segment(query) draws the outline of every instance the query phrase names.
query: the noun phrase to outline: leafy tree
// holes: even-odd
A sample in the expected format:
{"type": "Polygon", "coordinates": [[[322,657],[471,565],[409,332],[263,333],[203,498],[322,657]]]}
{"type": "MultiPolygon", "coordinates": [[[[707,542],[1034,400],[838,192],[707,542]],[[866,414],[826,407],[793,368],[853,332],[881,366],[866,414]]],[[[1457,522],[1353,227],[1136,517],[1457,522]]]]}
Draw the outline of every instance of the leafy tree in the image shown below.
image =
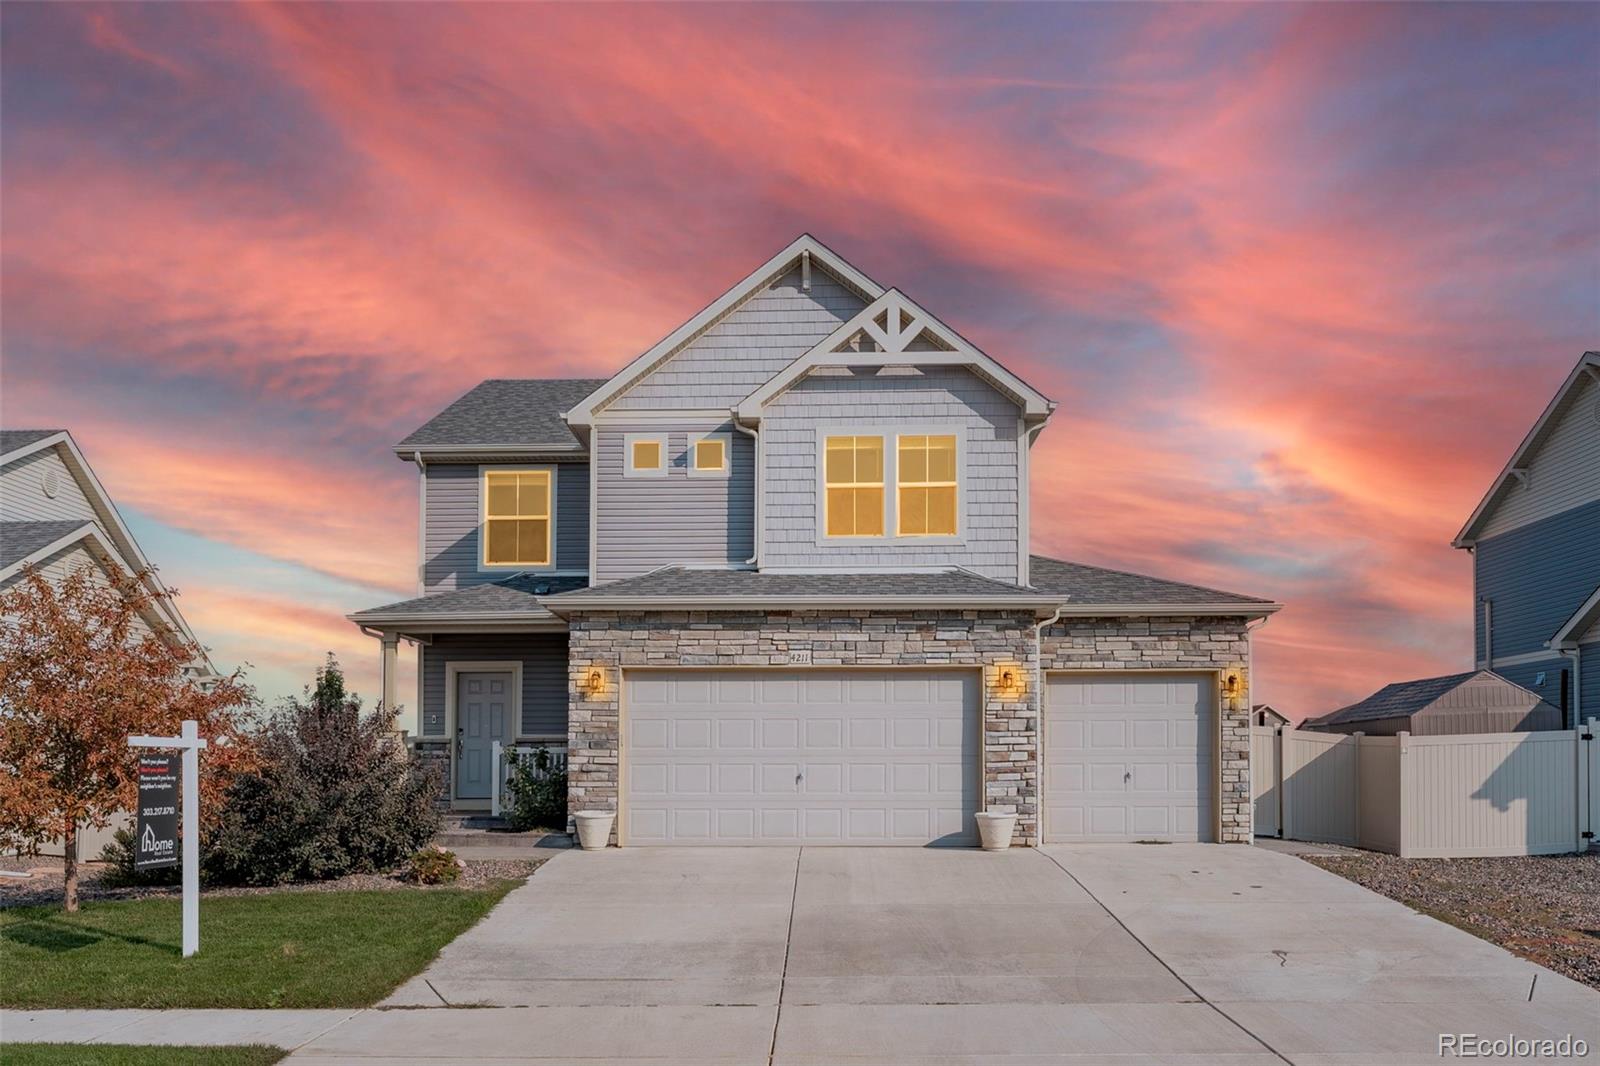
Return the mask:
{"type": "Polygon", "coordinates": [[[359,698],[347,692],[340,665],[331,654],[301,699],[288,698],[258,733],[259,766],[234,780],[218,831],[212,835],[206,861],[208,874],[221,881],[250,884],[332,879],[351,873],[387,870],[407,861],[437,831],[439,820],[435,804],[439,786],[436,775],[398,745],[394,735],[395,711],[379,706],[372,714],[363,714],[359,698]]]}
{"type": "Polygon", "coordinates": [[[78,910],[77,834],[81,825],[104,827],[113,815],[135,808],[138,751],[126,744],[134,734],[178,735],[183,719],[194,719],[210,745],[201,755],[201,811],[203,823],[217,821],[221,797],[233,775],[251,765],[254,752],[245,732],[254,697],[238,673],[201,684],[184,670],[202,655],[200,649],[168,632],[158,634],[145,621],[155,603],[171,594],[150,592],[143,574],[131,574],[111,563],[108,580],[95,567],[79,566],[54,586],[30,566],[19,583],[0,595],[0,844],[33,855],[46,840],[63,840],[66,911],[78,910]]]}

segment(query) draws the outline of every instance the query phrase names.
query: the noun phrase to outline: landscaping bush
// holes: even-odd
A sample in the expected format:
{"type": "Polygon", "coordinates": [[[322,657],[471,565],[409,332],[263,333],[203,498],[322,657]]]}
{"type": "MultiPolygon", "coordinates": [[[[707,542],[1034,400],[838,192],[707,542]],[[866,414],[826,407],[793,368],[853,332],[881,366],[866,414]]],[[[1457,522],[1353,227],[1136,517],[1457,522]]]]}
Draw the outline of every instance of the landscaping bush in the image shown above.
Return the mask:
{"type": "Polygon", "coordinates": [[[431,846],[417,851],[409,861],[409,877],[421,884],[433,885],[453,882],[458,879],[464,863],[452,852],[436,846],[431,846]]]}
{"type": "Polygon", "coordinates": [[[508,807],[506,817],[512,828],[519,831],[542,829],[564,831],[567,819],[567,799],[568,777],[566,771],[553,769],[553,759],[548,749],[541,747],[530,757],[520,757],[513,762],[511,775],[507,785],[508,807]]]}
{"type": "Polygon", "coordinates": [[[136,842],[133,829],[119,829],[114,832],[112,841],[104,845],[99,859],[107,867],[102,875],[101,882],[104,887],[112,888],[179,885],[181,881],[181,866],[165,867],[141,872],[135,870],[136,842]]]}
{"type": "Polygon", "coordinates": [[[347,694],[337,661],[331,655],[302,699],[288,699],[258,732],[259,769],[239,776],[229,789],[217,831],[209,837],[205,864],[212,881],[258,886],[390,870],[407,861],[438,830],[437,776],[412,754],[396,748],[392,735],[395,712],[382,707],[364,716],[358,697],[347,694]]]}

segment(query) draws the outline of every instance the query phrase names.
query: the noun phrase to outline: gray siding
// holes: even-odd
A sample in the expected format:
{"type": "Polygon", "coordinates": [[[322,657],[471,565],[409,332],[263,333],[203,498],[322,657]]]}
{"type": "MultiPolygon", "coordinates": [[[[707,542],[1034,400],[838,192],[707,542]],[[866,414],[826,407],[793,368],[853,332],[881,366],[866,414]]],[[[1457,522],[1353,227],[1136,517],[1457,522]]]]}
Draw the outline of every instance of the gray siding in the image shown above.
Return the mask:
{"type": "Polygon", "coordinates": [[[93,507],[63,460],[58,448],[52,447],[6,464],[0,471],[0,511],[8,521],[98,520],[93,507]],[[54,473],[59,487],[55,498],[48,497],[43,490],[43,480],[47,471],[54,473]]]}
{"type": "Polygon", "coordinates": [[[435,635],[431,644],[422,646],[422,681],[421,736],[442,738],[446,731],[446,664],[452,661],[488,661],[521,660],[523,691],[519,736],[565,736],[567,732],[568,677],[566,634],[511,634],[435,635]]]}
{"type": "MultiPolygon", "coordinates": [[[[1571,660],[1553,654],[1549,660],[1506,666],[1497,666],[1494,672],[1510,681],[1534,692],[1547,702],[1559,708],[1561,704],[1561,675],[1563,671],[1571,672],[1571,660]]],[[[1582,715],[1600,717],[1600,688],[1591,685],[1591,677],[1581,678],[1583,688],[1582,715]],[[1594,696],[1589,694],[1593,686],[1594,696]]],[[[1591,662],[1600,663],[1600,654],[1586,655],[1583,667],[1586,676],[1590,671],[1591,662]]],[[[1560,724],[1549,724],[1537,728],[1561,728],[1560,724]]],[[[1516,727],[1506,726],[1508,730],[1516,727]]]]}
{"type": "MultiPolygon", "coordinates": [[[[466,464],[427,465],[424,592],[450,590],[507,576],[511,570],[479,571],[479,530],[481,510],[479,466],[466,464]]],[[[557,569],[586,570],[588,565],[589,509],[589,464],[582,462],[558,463],[555,486],[556,538],[555,560],[557,569]]],[[[510,468],[548,464],[503,464],[510,468]]]]}
{"type": "Polygon", "coordinates": [[[1514,481],[1506,487],[1485,522],[1479,539],[1492,537],[1590,503],[1600,502],[1600,416],[1600,386],[1585,377],[1573,390],[1556,414],[1546,439],[1527,460],[1527,485],[1514,481]]]}
{"type": "Polygon", "coordinates": [[[668,564],[741,565],[754,554],[754,448],[749,436],[734,430],[729,422],[707,423],[699,427],[668,430],[661,426],[608,424],[594,428],[593,453],[596,466],[596,519],[599,525],[594,583],[640,574],[668,564]],[[665,477],[624,477],[624,442],[628,433],[667,434],[668,471],[665,477]],[[688,445],[690,437],[709,432],[731,434],[729,478],[688,476],[688,445]]]}
{"type": "Polygon", "coordinates": [[[932,368],[920,371],[899,368],[872,376],[858,376],[847,370],[819,371],[808,376],[770,404],[763,418],[762,447],[764,470],[764,567],[874,567],[962,565],[987,576],[1006,581],[1019,580],[1021,474],[1018,456],[1020,414],[1015,403],[969,371],[957,368],[932,368]],[[868,542],[819,543],[819,460],[816,431],[825,424],[916,431],[920,427],[958,426],[963,430],[961,543],[930,543],[890,536],[868,542]]]}
{"type": "Polygon", "coordinates": [[[1485,640],[1482,597],[1492,599],[1494,651],[1496,658],[1536,652],[1600,585],[1600,500],[1478,542],[1474,555],[1475,599],[1475,643],[1477,662],[1484,662],[1485,640]]]}
{"type": "Polygon", "coordinates": [[[744,301],[608,405],[613,410],[730,408],[864,308],[865,301],[822,268],[813,267],[811,292],[802,292],[798,266],[744,301]]]}
{"type": "MultiPolygon", "coordinates": [[[[37,567],[38,573],[51,586],[58,587],[75,571],[87,568],[90,572],[93,585],[99,588],[110,588],[112,583],[104,567],[96,557],[80,542],[62,549],[40,561],[37,567]]],[[[136,635],[142,637],[151,635],[154,631],[146,619],[137,617],[132,624],[136,635]]],[[[22,581],[24,576],[19,572],[7,580],[0,588],[10,588],[22,581]]]]}

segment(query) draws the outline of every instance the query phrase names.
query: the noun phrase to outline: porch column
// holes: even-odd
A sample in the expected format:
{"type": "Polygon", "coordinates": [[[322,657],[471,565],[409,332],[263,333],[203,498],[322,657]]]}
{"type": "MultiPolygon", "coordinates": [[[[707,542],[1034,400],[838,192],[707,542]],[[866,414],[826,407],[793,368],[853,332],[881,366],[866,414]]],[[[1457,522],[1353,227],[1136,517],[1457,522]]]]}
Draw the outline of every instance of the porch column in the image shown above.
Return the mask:
{"type": "Polygon", "coordinates": [[[399,639],[396,634],[385,633],[381,639],[380,676],[380,688],[382,704],[385,710],[393,711],[397,703],[398,653],[399,639]]]}

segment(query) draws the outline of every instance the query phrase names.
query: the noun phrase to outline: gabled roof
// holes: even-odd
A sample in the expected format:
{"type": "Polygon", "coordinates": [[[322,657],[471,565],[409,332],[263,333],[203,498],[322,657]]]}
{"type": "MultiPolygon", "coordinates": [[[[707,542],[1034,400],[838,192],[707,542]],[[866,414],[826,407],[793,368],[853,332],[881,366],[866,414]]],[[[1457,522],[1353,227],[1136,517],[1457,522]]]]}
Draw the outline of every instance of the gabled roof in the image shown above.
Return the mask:
{"type": "Polygon", "coordinates": [[[353,613],[347,616],[350,621],[366,626],[399,626],[409,624],[421,628],[446,627],[457,624],[497,623],[527,625],[547,623],[560,627],[565,625],[542,604],[546,598],[582,586],[586,579],[582,577],[529,574],[524,573],[451,591],[427,595],[353,613]]]}
{"type": "Polygon", "coordinates": [[[1030,579],[1035,587],[1056,594],[1065,599],[1063,613],[1067,615],[1125,614],[1136,608],[1140,613],[1235,615],[1259,616],[1279,611],[1283,605],[1274,601],[1158,578],[1035,555],[1030,557],[1030,579]]]}
{"type": "Polygon", "coordinates": [[[1600,386],[1600,351],[1588,351],[1583,354],[1533,426],[1513,453],[1461,530],[1452,541],[1452,547],[1463,548],[1472,546],[1484,522],[1488,519],[1504,493],[1526,470],[1526,463],[1554,429],[1569,397],[1575,394],[1581,382],[1587,377],[1600,386]]]}
{"type": "Polygon", "coordinates": [[[121,565],[135,572],[144,572],[146,586],[157,599],[155,608],[162,621],[187,643],[200,649],[200,659],[196,666],[204,676],[214,676],[216,672],[205,651],[179,610],[150,562],[139,547],[110,496],[96,476],[68,430],[13,429],[0,432],[0,464],[8,464],[50,448],[59,449],[63,463],[76,480],[99,520],[100,526],[92,533],[97,540],[104,538],[106,551],[116,557],[121,565]]]}
{"type": "Polygon", "coordinates": [[[533,454],[585,451],[561,417],[563,412],[605,383],[605,379],[488,379],[479,384],[394,446],[395,453],[408,461],[415,453],[427,458],[452,453],[533,454]]]}
{"type": "Polygon", "coordinates": [[[78,539],[86,532],[94,528],[92,522],[77,520],[35,521],[0,522],[0,582],[9,577],[24,564],[45,558],[78,539]]]}
{"type": "Polygon", "coordinates": [[[1594,625],[1600,621],[1600,588],[1599,586],[1559,628],[1548,643],[1550,648],[1576,647],[1579,640],[1594,625]]]}
{"type": "Polygon", "coordinates": [[[884,294],[883,288],[811,235],[803,234],[595,389],[567,412],[567,422],[574,427],[589,427],[596,412],[644,376],[749,296],[783,275],[805,255],[847,284],[859,290],[869,302],[884,294]]]}
{"type": "Polygon", "coordinates": [[[1529,709],[1543,702],[1539,695],[1488,670],[1478,670],[1443,676],[1390,684],[1365,699],[1304,723],[1319,726],[1412,716],[1427,709],[1467,682],[1483,677],[1517,696],[1523,697],[1529,709]]]}
{"type": "Polygon", "coordinates": [[[752,425],[760,420],[762,407],[816,368],[827,366],[915,365],[961,366],[976,372],[1016,400],[1029,422],[1043,422],[1054,408],[1054,403],[899,291],[891,288],[740,402],[736,411],[740,420],[752,425]],[[871,351],[850,346],[861,337],[872,343],[871,351]]]}

